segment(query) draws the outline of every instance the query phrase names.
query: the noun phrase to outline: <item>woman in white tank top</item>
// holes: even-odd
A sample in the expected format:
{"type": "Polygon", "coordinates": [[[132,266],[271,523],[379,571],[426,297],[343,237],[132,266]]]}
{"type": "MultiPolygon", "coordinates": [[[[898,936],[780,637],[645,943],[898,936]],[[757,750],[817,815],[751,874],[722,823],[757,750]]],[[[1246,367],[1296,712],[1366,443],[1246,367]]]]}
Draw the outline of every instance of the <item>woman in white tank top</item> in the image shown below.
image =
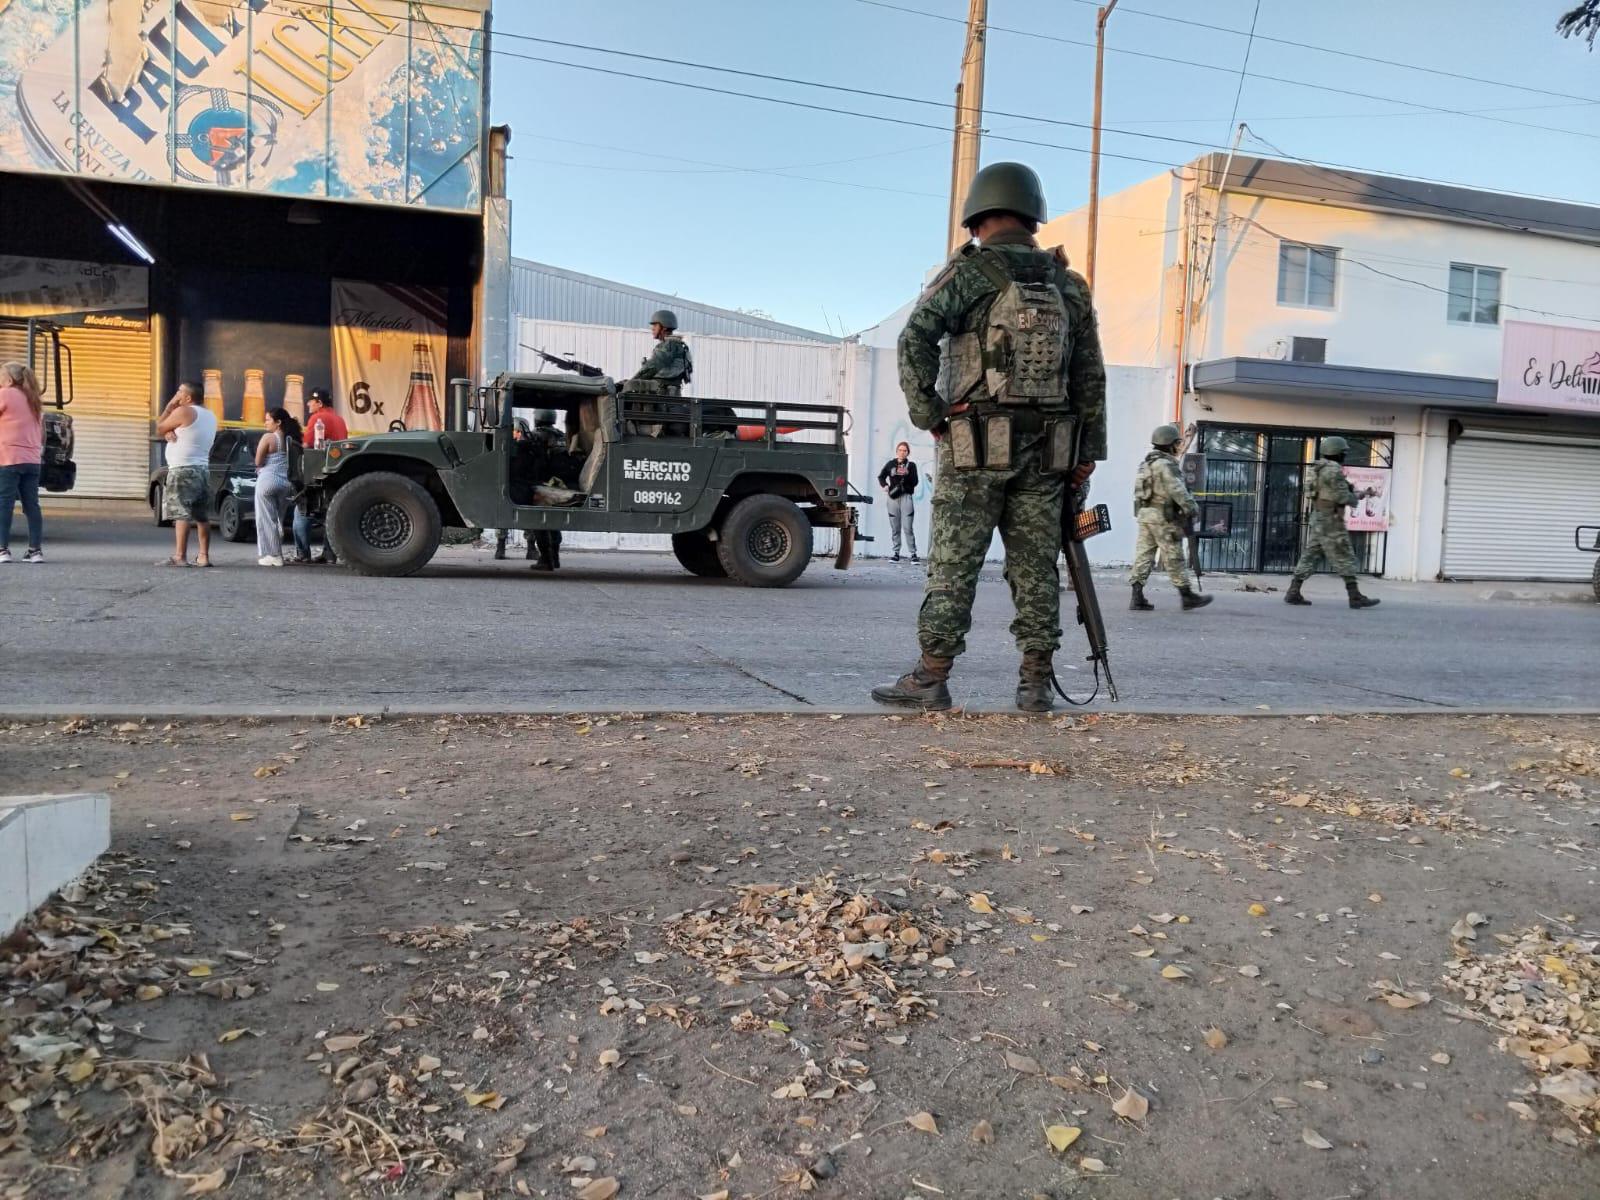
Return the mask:
{"type": "Polygon", "coordinates": [[[292,495],[292,486],[288,475],[287,454],[290,441],[299,442],[302,434],[298,421],[281,406],[271,410],[266,417],[266,432],[257,444],[255,458],[257,473],[254,501],[259,566],[282,567],[283,517],[292,495]]]}

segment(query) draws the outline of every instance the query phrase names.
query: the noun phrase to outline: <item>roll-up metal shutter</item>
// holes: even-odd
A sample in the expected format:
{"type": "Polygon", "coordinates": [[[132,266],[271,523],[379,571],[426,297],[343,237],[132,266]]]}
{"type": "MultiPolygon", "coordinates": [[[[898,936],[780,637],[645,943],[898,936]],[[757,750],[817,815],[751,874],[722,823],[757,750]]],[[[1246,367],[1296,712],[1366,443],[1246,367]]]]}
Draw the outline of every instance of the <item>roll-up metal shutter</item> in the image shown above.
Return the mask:
{"type": "MultiPolygon", "coordinates": [[[[143,498],[148,484],[151,422],[151,339],[148,331],[73,326],[63,331],[63,342],[72,351],[73,403],[66,409],[73,419],[76,442],[77,483],[70,496],[90,498],[143,498]]],[[[22,330],[0,330],[0,360],[26,361],[26,335],[22,330]]],[[[41,373],[47,399],[54,396],[54,385],[41,373]]],[[[48,354],[41,339],[37,353],[48,354]]]]}
{"type": "Polygon", "coordinates": [[[1443,561],[1444,575],[1455,579],[1588,580],[1593,569],[1593,556],[1575,549],[1572,531],[1577,524],[1600,522],[1600,440],[1468,430],[1457,439],[1450,451],[1443,561]]]}

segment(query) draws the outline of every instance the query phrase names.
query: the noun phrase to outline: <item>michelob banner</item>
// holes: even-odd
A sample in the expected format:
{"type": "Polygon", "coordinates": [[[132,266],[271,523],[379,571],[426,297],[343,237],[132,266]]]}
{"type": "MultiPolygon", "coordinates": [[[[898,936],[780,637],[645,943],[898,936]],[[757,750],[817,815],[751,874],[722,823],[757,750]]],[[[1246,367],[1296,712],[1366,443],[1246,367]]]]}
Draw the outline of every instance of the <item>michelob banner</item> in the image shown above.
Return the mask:
{"type": "Polygon", "coordinates": [[[1371,488],[1377,494],[1360,499],[1356,505],[1346,511],[1346,529],[1352,532],[1385,532],[1389,524],[1389,493],[1393,472],[1388,468],[1349,465],[1342,468],[1344,474],[1357,493],[1371,488]]]}
{"type": "Polygon", "coordinates": [[[169,184],[475,211],[480,202],[480,147],[484,114],[484,22],[489,0],[101,0],[0,0],[0,167],[121,181],[169,184]]]}
{"type": "Polygon", "coordinates": [[[332,327],[335,405],[352,433],[385,432],[398,422],[408,429],[443,429],[442,375],[447,351],[446,296],[434,290],[354,281],[333,282],[332,327]]]}

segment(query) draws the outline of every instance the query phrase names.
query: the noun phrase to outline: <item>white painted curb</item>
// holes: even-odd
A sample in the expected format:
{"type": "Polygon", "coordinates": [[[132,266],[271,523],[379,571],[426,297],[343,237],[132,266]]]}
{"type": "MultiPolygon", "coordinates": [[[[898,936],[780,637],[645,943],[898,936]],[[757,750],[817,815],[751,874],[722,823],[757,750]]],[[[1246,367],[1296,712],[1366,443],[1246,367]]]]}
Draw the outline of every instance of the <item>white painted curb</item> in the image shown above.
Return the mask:
{"type": "Polygon", "coordinates": [[[61,887],[76,878],[110,847],[109,795],[102,793],[77,794],[0,797],[0,937],[6,936],[28,915],[61,887]]]}

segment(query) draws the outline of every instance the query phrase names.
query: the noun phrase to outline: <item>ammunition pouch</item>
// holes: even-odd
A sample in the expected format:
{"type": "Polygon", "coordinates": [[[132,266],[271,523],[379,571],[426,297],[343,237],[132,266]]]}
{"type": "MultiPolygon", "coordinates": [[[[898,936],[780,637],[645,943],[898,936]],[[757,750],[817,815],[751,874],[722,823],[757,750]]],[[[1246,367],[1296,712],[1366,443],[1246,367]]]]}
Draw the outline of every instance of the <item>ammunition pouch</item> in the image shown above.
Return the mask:
{"type": "Polygon", "coordinates": [[[1010,470],[1016,464],[1023,446],[1038,442],[1041,448],[1039,468],[1044,475],[1068,474],[1076,464],[1078,427],[1074,417],[1064,414],[1058,416],[1016,408],[1000,411],[986,405],[982,410],[970,411],[950,417],[947,426],[953,468],[957,470],[1010,470]]]}

